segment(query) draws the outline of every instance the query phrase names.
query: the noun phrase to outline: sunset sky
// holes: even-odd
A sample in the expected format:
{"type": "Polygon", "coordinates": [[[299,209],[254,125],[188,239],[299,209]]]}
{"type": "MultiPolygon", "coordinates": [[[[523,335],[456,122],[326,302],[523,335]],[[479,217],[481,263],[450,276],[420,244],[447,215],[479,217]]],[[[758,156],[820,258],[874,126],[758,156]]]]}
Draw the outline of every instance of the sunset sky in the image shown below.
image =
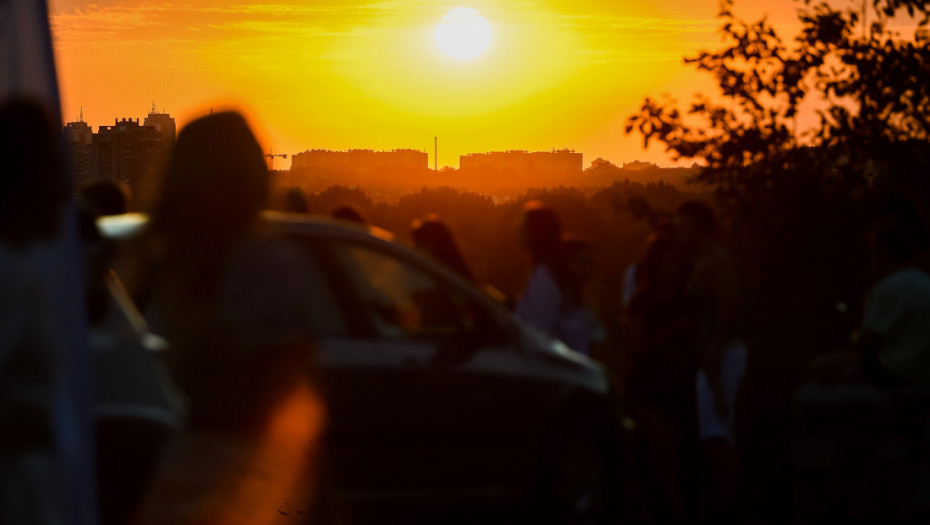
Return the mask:
{"type": "MultiPolygon", "coordinates": [[[[179,126],[213,108],[239,108],[246,113],[266,149],[291,154],[309,149],[410,148],[427,151],[433,164],[433,136],[439,136],[439,166],[458,166],[459,154],[510,149],[543,150],[570,148],[584,153],[585,166],[599,156],[618,164],[638,159],[673,166],[670,158],[659,148],[643,151],[641,137],[623,135],[624,119],[636,110],[644,97],[668,93],[686,101],[693,92],[711,89],[710,79],[682,65],[682,56],[720,46],[716,0],[580,0],[528,1],[330,0],[321,2],[294,0],[191,0],[161,3],[137,0],[49,0],[65,119],[76,120],[83,105],[84,119],[93,126],[112,124],[114,118],[143,118],[154,103],[178,119],[179,126]],[[434,29],[445,14],[458,5],[474,8],[492,25],[492,41],[487,53],[470,60],[457,60],[443,54],[434,42],[434,29]]],[[[763,6],[737,0],[736,14],[754,19],[768,10],[771,21],[790,33],[797,4],[789,0],[772,0],[763,6]]],[[[288,167],[289,161],[276,161],[275,168],[288,167]]]]}

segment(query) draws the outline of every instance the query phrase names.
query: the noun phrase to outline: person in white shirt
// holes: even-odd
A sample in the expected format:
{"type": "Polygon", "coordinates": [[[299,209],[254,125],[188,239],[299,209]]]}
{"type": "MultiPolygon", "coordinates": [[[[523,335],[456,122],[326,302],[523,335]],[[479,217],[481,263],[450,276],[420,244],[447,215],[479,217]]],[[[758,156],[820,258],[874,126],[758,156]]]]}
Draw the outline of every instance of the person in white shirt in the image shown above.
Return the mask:
{"type": "Polygon", "coordinates": [[[584,318],[576,314],[580,303],[578,286],[573,279],[564,254],[561,223],[556,213],[540,201],[532,201],[524,205],[524,212],[519,231],[519,238],[522,246],[529,251],[532,259],[532,273],[522,296],[515,307],[517,316],[546,335],[559,339],[571,348],[582,353],[587,353],[589,348],[588,325],[584,318]]]}
{"type": "Polygon", "coordinates": [[[921,383],[930,383],[930,314],[930,276],[917,266],[916,259],[918,254],[912,229],[899,221],[880,224],[871,236],[873,266],[881,277],[868,293],[865,300],[863,324],[854,337],[854,342],[862,357],[863,371],[872,382],[882,386],[921,383]]]}

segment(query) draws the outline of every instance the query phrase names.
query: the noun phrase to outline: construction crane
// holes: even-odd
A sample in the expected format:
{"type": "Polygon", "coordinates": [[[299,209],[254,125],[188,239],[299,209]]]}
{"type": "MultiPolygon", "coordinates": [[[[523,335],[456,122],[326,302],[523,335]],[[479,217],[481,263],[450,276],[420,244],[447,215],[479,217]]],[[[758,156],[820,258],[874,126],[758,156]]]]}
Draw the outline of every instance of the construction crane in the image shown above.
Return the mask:
{"type": "Polygon", "coordinates": [[[287,154],[274,154],[272,149],[270,147],[269,149],[269,153],[265,154],[265,158],[266,157],[270,159],[270,168],[272,172],[274,170],[273,166],[274,160],[275,157],[279,157],[283,159],[287,159],[287,154]]]}

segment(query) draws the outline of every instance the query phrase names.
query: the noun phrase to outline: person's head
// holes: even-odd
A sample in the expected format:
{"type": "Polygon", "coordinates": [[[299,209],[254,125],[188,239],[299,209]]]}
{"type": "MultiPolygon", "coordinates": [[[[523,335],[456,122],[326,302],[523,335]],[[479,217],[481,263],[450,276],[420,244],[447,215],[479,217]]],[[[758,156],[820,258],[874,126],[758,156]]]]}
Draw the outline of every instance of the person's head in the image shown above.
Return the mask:
{"type": "Polygon", "coordinates": [[[367,222],[365,219],[363,214],[359,208],[353,204],[347,203],[339,206],[334,209],[331,214],[332,217],[348,221],[364,224],[367,222]]]}
{"type": "Polygon", "coordinates": [[[106,215],[117,215],[127,213],[128,209],[126,195],[122,187],[116,182],[109,180],[95,180],[82,185],[79,189],[79,195],[90,208],[91,212],[99,216],[106,215]]]}
{"type": "Polygon", "coordinates": [[[306,195],[300,188],[290,188],[285,193],[283,199],[284,211],[304,214],[309,213],[309,207],[306,195]]]}
{"type": "Polygon", "coordinates": [[[593,278],[595,271],[595,264],[593,247],[589,241],[577,236],[566,236],[563,241],[563,248],[568,268],[575,282],[583,284],[589,281],[593,278]]]}
{"type": "Polygon", "coordinates": [[[306,195],[303,190],[297,187],[290,187],[274,192],[268,205],[270,210],[290,213],[309,214],[309,206],[306,195]]]}
{"type": "Polygon", "coordinates": [[[659,287],[670,289],[680,284],[682,279],[687,275],[687,267],[686,258],[682,256],[680,248],[671,235],[656,234],[650,237],[647,243],[646,251],[639,268],[638,281],[641,286],[653,288],[659,287]]]}
{"type": "Polygon", "coordinates": [[[878,197],[877,208],[873,221],[873,231],[879,227],[893,224],[908,231],[915,251],[919,252],[927,250],[930,245],[930,231],[927,226],[923,209],[918,199],[908,191],[899,188],[895,188],[890,191],[878,197]]]}
{"type": "Polygon", "coordinates": [[[907,265],[913,263],[920,249],[920,241],[915,234],[914,229],[900,221],[886,221],[875,226],[870,235],[870,244],[873,268],[877,273],[886,273],[907,265]]]}
{"type": "Polygon", "coordinates": [[[529,251],[535,264],[547,262],[551,263],[553,259],[561,258],[562,246],[562,228],[558,215],[549,207],[538,201],[530,201],[524,205],[522,219],[519,230],[519,237],[522,246],[529,251]]]}
{"type": "Polygon", "coordinates": [[[524,211],[519,230],[520,243],[530,252],[534,268],[543,265],[550,270],[561,291],[569,301],[578,301],[579,286],[568,266],[562,242],[562,228],[558,215],[549,207],[538,201],[530,201],[524,205],[524,211]]]}
{"type": "Polygon", "coordinates": [[[261,148],[245,120],[240,114],[233,112],[221,112],[203,117],[192,122],[181,130],[170,155],[159,199],[152,217],[153,228],[169,235],[202,243],[222,243],[245,233],[253,224],[267,199],[269,191],[269,175],[261,148]]]}
{"type": "Polygon", "coordinates": [[[680,205],[676,211],[675,226],[677,239],[685,249],[695,249],[713,238],[716,232],[716,219],[714,211],[706,204],[696,201],[689,201],[680,205]]]}
{"type": "Polygon", "coordinates": [[[3,189],[0,193],[0,241],[12,246],[24,246],[34,241],[51,238],[57,233],[69,191],[67,180],[62,169],[61,141],[57,127],[44,107],[37,102],[23,98],[10,98],[0,103],[0,155],[3,159],[3,189]]]}
{"type": "Polygon", "coordinates": [[[411,236],[416,246],[461,274],[471,280],[473,277],[460,252],[451,231],[435,214],[431,214],[427,218],[414,221],[411,226],[411,236]]]}

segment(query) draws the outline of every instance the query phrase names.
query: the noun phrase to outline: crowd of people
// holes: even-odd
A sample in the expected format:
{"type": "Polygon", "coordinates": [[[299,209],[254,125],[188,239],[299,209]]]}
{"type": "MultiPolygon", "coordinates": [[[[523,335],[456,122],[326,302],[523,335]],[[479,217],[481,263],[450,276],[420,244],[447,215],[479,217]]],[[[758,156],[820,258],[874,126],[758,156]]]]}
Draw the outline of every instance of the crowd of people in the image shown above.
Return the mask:
{"type": "MultiPolygon", "coordinates": [[[[244,118],[226,111],[195,120],[182,129],[167,162],[159,200],[142,232],[119,252],[97,232],[95,218],[126,211],[125,197],[116,186],[103,183],[81,187],[78,214],[86,268],[88,343],[94,353],[98,504],[101,524],[181,522],[264,523],[249,510],[269,506],[269,494],[287,494],[294,506],[320,509],[315,441],[323,427],[326,409],[314,386],[313,285],[305,274],[305,254],[269,233],[259,211],[268,205],[270,183],[262,151],[244,118]],[[154,414],[143,424],[126,424],[119,412],[143,406],[154,414]],[[163,340],[170,342],[162,360],[150,357],[163,340]]],[[[475,278],[450,229],[437,214],[421,218],[409,227],[414,246],[511,307],[517,318],[580,353],[613,364],[627,409],[641,431],[637,489],[645,503],[639,521],[690,523],[738,522],[739,394],[750,353],[742,339],[743,292],[736,263],[719,239],[714,209],[694,200],[654,219],[643,259],[624,274],[622,319],[602,319],[589,293],[598,246],[564,231],[559,215],[542,201],[525,204],[513,240],[529,254],[526,284],[518,298],[508,299],[475,278]],[[625,332],[624,348],[612,344],[609,333],[625,332]]],[[[55,235],[68,198],[53,126],[38,105],[15,99],[0,106],[0,129],[18,131],[1,142],[8,165],[7,190],[0,195],[0,391],[0,417],[5,431],[0,439],[0,521],[7,523],[65,523],[66,489],[58,478],[51,383],[61,350],[47,302],[50,293],[22,255],[29,246],[55,235]]],[[[929,236],[917,207],[904,199],[877,220],[870,238],[877,280],[866,298],[863,323],[848,349],[816,362],[809,380],[820,385],[863,384],[883,392],[930,382],[930,277],[925,271],[929,236]]],[[[365,222],[361,211],[346,205],[331,212],[340,220],[365,222]]],[[[285,200],[290,212],[308,212],[296,193],[285,200]]]]}

